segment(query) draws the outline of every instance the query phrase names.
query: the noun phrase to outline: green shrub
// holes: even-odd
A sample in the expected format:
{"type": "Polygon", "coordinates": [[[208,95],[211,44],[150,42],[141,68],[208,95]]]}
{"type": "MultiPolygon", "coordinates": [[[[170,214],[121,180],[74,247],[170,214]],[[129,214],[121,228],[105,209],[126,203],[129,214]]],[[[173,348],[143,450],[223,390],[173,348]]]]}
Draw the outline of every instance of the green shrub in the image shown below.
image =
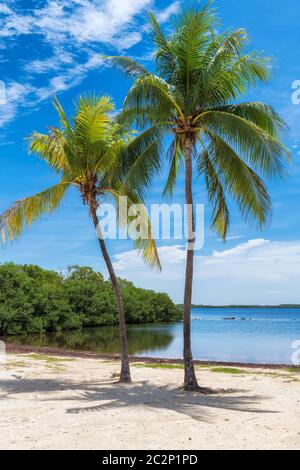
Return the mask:
{"type": "MultiPolygon", "coordinates": [[[[17,335],[50,331],[56,332],[87,327],[114,325],[118,322],[114,296],[110,282],[106,281],[101,273],[97,273],[88,267],[73,266],[69,268],[67,275],[63,275],[53,271],[46,270],[34,265],[16,265],[12,263],[0,264],[0,335],[17,335]]],[[[147,323],[176,321],[180,319],[181,314],[168,295],[135,287],[132,283],[121,279],[120,283],[124,304],[126,320],[129,323],[147,323]]]]}

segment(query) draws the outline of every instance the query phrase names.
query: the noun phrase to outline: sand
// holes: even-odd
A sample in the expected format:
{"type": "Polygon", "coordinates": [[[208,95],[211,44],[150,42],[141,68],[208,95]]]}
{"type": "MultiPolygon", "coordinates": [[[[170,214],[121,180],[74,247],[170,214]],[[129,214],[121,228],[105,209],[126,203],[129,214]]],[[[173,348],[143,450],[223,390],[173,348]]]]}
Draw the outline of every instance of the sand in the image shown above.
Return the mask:
{"type": "Polygon", "coordinates": [[[0,365],[0,449],[103,449],[108,450],[153,449],[157,450],[182,449],[300,449],[300,373],[283,370],[253,369],[233,370],[197,367],[197,374],[201,385],[215,389],[223,389],[222,393],[206,396],[180,391],[183,371],[179,368],[152,368],[144,364],[132,365],[133,385],[126,386],[116,383],[115,375],[119,369],[118,363],[96,359],[51,357],[35,355],[8,354],[6,362],[0,365]]]}

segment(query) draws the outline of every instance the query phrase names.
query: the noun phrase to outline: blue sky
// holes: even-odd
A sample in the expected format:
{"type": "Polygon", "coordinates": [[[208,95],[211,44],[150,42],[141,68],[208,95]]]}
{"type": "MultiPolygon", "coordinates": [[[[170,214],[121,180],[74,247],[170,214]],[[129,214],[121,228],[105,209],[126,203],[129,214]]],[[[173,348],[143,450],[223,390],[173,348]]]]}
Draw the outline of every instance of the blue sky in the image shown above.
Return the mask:
{"type": "MultiPolygon", "coordinates": [[[[68,113],[72,113],[74,100],[83,92],[109,93],[113,96],[118,110],[130,85],[119,73],[104,65],[100,58],[101,54],[127,54],[139,59],[151,68],[152,47],[147,34],[147,10],[152,9],[166,29],[170,27],[172,16],[181,10],[184,1],[124,0],[88,0],[34,1],[2,0],[0,7],[0,79],[5,83],[7,91],[7,103],[0,105],[0,213],[15,200],[32,194],[55,183],[57,177],[39,159],[27,155],[25,138],[34,130],[45,132],[48,125],[57,125],[57,119],[51,104],[51,96],[56,93],[68,113]]],[[[298,0],[276,0],[276,9],[273,0],[216,0],[215,4],[218,8],[226,28],[246,27],[251,39],[250,48],[259,49],[274,57],[274,70],[271,82],[252,91],[247,98],[264,101],[272,105],[285,117],[290,127],[288,144],[293,154],[293,162],[288,179],[283,183],[268,184],[274,203],[274,215],[272,225],[262,232],[246,226],[233,205],[231,229],[225,246],[209,228],[210,211],[200,182],[196,183],[194,192],[197,202],[205,204],[205,244],[201,254],[197,252],[194,295],[194,303],[271,303],[300,302],[299,286],[300,276],[300,164],[300,106],[292,103],[292,82],[300,80],[299,59],[299,38],[300,11],[298,0]]],[[[105,272],[96,240],[86,208],[82,206],[79,195],[71,191],[60,209],[53,215],[35,224],[18,242],[0,249],[0,262],[35,263],[48,268],[63,269],[70,264],[90,265],[105,272]]],[[[181,302],[184,270],[184,247],[176,242],[158,242],[163,266],[162,275],[152,271],[135,255],[130,242],[116,241],[108,243],[118,274],[144,287],[167,291],[176,301],[181,302]]],[[[149,201],[159,203],[164,182],[162,177],[154,182],[149,201]]],[[[182,179],[177,186],[175,201],[183,201],[182,179]]]]}

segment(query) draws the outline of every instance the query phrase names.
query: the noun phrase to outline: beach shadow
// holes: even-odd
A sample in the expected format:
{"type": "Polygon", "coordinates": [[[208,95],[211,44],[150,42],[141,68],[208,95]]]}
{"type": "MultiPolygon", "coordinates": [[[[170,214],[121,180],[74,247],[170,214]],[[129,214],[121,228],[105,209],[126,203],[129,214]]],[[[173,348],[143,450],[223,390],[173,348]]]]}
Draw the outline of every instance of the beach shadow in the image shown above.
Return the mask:
{"type": "Polygon", "coordinates": [[[138,408],[155,411],[167,410],[182,414],[199,421],[209,421],[213,418],[211,412],[215,409],[222,409],[250,413],[275,413],[261,407],[262,402],[270,398],[262,396],[251,396],[246,390],[228,390],[221,393],[206,396],[177,389],[172,386],[158,387],[146,381],[135,383],[131,385],[122,385],[109,380],[78,383],[67,381],[61,381],[57,379],[21,379],[0,381],[0,390],[7,393],[6,397],[11,398],[11,394],[40,392],[50,394],[41,398],[42,401],[77,401],[76,406],[68,408],[65,412],[71,414],[92,413],[129,407],[138,408]],[[77,393],[67,396],[57,396],[58,391],[74,391],[77,393]],[[78,402],[83,402],[79,407],[78,402]]]}
{"type": "Polygon", "coordinates": [[[208,414],[208,410],[217,409],[225,409],[243,412],[260,413],[273,413],[270,411],[261,409],[256,406],[267,397],[251,396],[243,393],[237,390],[214,395],[210,395],[206,396],[183,391],[166,386],[164,387],[157,387],[147,382],[143,382],[129,386],[124,386],[117,384],[102,387],[95,391],[87,391],[82,394],[81,399],[89,404],[86,406],[79,406],[67,409],[67,413],[85,413],[98,412],[102,410],[117,409],[121,409],[127,407],[145,407],[154,411],[159,410],[170,410],[190,417],[196,420],[209,420],[208,414]],[[92,402],[98,402],[95,406],[92,402]]]}

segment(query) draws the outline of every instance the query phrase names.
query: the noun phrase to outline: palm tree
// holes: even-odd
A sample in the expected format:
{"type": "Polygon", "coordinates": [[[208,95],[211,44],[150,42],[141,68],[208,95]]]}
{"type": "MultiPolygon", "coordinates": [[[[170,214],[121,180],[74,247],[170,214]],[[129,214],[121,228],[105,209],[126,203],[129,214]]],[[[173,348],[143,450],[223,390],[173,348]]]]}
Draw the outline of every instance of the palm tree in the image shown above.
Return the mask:
{"type": "MultiPolygon", "coordinates": [[[[83,203],[88,206],[90,215],[98,235],[100,247],[110,278],[114,292],[118,314],[121,349],[121,365],[120,382],[131,382],[128,354],[125,319],[120,287],[102,234],[97,212],[99,200],[108,195],[112,196],[118,205],[121,196],[127,196],[127,209],[131,208],[131,219],[135,217],[134,204],[143,202],[133,187],[130,186],[130,176],[134,165],[142,164],[144,158],[148,159],[150,151],[152,159],[159,153],[154,130],[145,132],[134,138],[132,134],[110,117],[114,107],[111,98],[104,96],[102,97],[80,98],[72,125],[68,120],[64,111],[55,97],[54,104],[60,119],[61,128],[51,127],[48,135],[35,132],[31,135],[29,150],[36,153],[50,165],[60,176],[59,183],[33,196],[18,201],[0,216],[0,229],[4,240],[8,237],[13,240],[20,236],[24,228],[47,213],[52,213],[60,204],[68,189],[73,185],[79,190],[83,203]],[[128,180],[124,179],[127,174],[128,180]]],[[[147,231],[148,239],[136,237],[137,249],[142,250],[145,260],[153,266],[160,267],[156,246],[151,234],[151,228],[146,215],[139,214],[139,222],[144,225],[143,229],[147,231]]]]}
{"type": "Polygon", "coordinates": [[[127,57],[108,57],[112,64],[120,69],[135,80],[124,102],[123,119],[137,124],[141,130],[153,125],[159,128],[162,136],[170,136],[171,140],[169,151],[169,174],[164,193],[172,193],[177,176],[185,166],[185,193],[188,210],[188,235],[184,303],[184,389],[207,392],[198,386],[194,368],[191,347],[190,318],[192,295],[195,231],[193,196],[192,192],[193,172],[204,179],[209,199],[212,206],[212,227],[225,241],[229,226],[228,196],[235,200],[246,221],[257,223],[261,228],[269,221],[272,210],[270,197],[262,178],[282,176],[290,154],[282,142],[286,132],[286,125],[272,107],[260,102],[240,102],[242,95],[259,82],[266,82],[269,78],[271,70],[268,59],[256,50],[246,54],[244,50],[247,43],[247,34],[242,28],[232,32],[216,33],[220,28],[220,22],[214,9],[208,4],[203,9],[191,8],[181,14],[170,36],[166,37],[153,14],[150,13],[151,33],[155,49],[154,55],[156,72],[152,73],[135,61],[127,57]]]}

